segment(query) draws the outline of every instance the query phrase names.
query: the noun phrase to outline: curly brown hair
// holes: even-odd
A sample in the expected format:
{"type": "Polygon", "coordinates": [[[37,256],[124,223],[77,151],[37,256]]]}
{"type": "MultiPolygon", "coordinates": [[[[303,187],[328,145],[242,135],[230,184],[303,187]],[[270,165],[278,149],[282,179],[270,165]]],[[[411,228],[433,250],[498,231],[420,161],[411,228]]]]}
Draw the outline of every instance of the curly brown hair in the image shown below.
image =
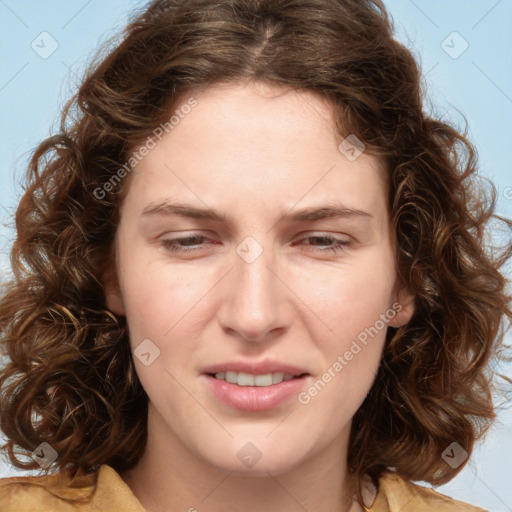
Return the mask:
{"type": "Polygon", "coordinates": [[[512,254],[510,244],[501,251],[486,243],[486,225],[496,217],[510,230],[512,223],[494,214],[496,195],[492,182],[486,190],[477,180],[477,157],[465,134],[424,112],[420,72],[411,52],[393,38],[393,26],[381,0],[155,0],[132,18],[119,41],[102,49],[90,65],[78,91],[63,109],[59,133],[44,140],[34,151],[28,167],[27,187],[15,215],[17,235],[11,255],[13,274],[0,300],[0,341],[9,362],[0,372],[0,426],[8,440],[4,447],[14,467],[37,470],[40,466],[26,455],[46,441],[59,453],[51,468],[75,472],[107,464],[119,471],[134,467],[146,446],[148,398],[135,372],[125,319],[107,310],[103,283],[115,270],[114,238],[119,220],[119,208],[130,182],[129,174],[112,182],[135,148],[154,134],[183,95],[216,84],[251,80],[317,92],[334,104],[336,128],[340,135],[355,134],[366,146],[366,151],[383,159],[388,169],[389,202],[396,239],[396,259],[399,277],[415,298],[415,314],[406,326],[388,329],[382,361],[372,388],[353,420],[349,449],[349,467],[360,479],[366,473],[375,479],[390,466],[405,478],[439,484],[448,481],[464,467],[452,468],[442,460],[441,453],[455,440],[470,454],[475,440],[482,436],[495,417],[492,362],[504,351],[505,320],[512,318],[506,279],[500,269],[512,254]]]}

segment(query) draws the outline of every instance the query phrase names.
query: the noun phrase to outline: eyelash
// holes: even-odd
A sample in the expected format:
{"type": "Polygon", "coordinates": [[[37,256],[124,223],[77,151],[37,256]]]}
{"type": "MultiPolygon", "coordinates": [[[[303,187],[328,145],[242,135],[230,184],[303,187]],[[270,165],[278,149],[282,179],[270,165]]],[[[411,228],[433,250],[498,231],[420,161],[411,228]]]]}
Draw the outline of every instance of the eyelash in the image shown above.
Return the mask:
{"type": "MultiPolygon", "coordinates": [[[[189,253],[202,250],[201,246],[187,249],[179,245],[180,243],[191,242],[198,239],[207,240],[207,237],[200,235],[192,235],[188,237],[172,239],[166,239],[162,240],[162,246],[166,249],[172,252],[176,252],[189,253]]],[[[335,237],[327,235],[322,236],[313,236],[307,237],[301,240],[321,239],[336,243],[337,245],[328,247],[325,249],[313,249],[314,252],[324,253],[331,252],[337,254],[344,252],[351,245],[350,241],[339,239],[335,237]]],[[[305,244],[314,247],[312,244],[305,244]]]]}

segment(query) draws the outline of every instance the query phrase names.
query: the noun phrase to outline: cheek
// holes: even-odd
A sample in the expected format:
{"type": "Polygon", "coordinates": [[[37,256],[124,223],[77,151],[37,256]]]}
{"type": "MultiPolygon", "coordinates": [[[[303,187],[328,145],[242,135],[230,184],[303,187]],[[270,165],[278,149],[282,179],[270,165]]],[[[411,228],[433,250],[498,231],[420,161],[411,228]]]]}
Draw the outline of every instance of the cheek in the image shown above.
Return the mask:
{"type": "Polygon", "coordinates": [[[330,270],[327,275],[315,280],[314,287],[312,281],[302,281],[299,292],[305,299],[304,301],[318,318],[308,324],[313,331],[311,335],[322,355],[324,365],[318,382],[310,390],[306,390],[305,401],[319,395],[320,400],[315,400],[316,413],[320,414],[323,406],[326,414],[333,415],[333,421],[337,424],[346,419],[347,411],[354,413],[364,399],[372,384],[378,369],[390,319],[396,314],[393,308],[392,293],[394,285],[394,276],[392,258],[381,252],[381,258],[365,265],[354,265],[341,267],[335,271],[330,270]]]}
{"type": "MultiPolygon", "coordinates": [[[[312,417],[323,418],[323,423],[328,425],[334,435],[337,428],[349,420],[364,400],[371,387],[377,373],[390,319],[396,315],[391,300],[394,281],[389,278],[391,272],[383,272],[383,267],[374,268],[372,272],[364,268],[339,271],[337,277],[318,281],[314,292],[310,290],[305,301],[323,322],[316,322],[314,336],[317,348],[321,351],[324,365],[320,374],[315,376],[315,380],[299,397],[299,402],[309,407],[308,412],[312,417]]],[[[306,294],[308,288],[305,282],[301,293],[306,294]]]]}
{"type": "Polygon", "coordinates": [[[122,281],[122,292],[132,344],[136,344],[138,339],[152,338],[163,340],[172,335],[174,329],[183,325],[180,320],[187,316],[197,302],[199,297],[204,294],[205,281],[176,266],[172,266],[154,258],[145,258],[133,253],[126,257],[121,266],[123,270],[122,281]]]}
{"type": "Polygon", "coordinates": [[[317,316],[323,326],[328,328],[329,335],[326,340],[337,340],[345,343],[356,337],[359,333],[377,324],[378,330],[383,330],[381,315],[389,312],[392,305],[392,295],[395,275],[391,264],[384,264],[383,257],[380,264],[356,265],[345,266],[335,270],[331,269],[315,278],[296,280],[297,293],[317,316]]]}
{"type": "Polygon", "coordinates": [[[151,262],[144,267],[145,271],[125,274],[123,293],[130,342],[133,351],[137,374],[144,388],[153,401],[165,403],[165,407],[170,407],[167,393],[172,390],[173,399],[187,400],[186,394],[182,396],[182,390],[173,377],[178,369],[192,362],[197,348],[198,332],[202,327],[194,322],[200,309],[198,301],[205,293],[206,280],[200,280],[167,265],[160,265],[156,262],[151,262]],[[148,366],[136,354],[150,351],[152,360],[148,366]]]}

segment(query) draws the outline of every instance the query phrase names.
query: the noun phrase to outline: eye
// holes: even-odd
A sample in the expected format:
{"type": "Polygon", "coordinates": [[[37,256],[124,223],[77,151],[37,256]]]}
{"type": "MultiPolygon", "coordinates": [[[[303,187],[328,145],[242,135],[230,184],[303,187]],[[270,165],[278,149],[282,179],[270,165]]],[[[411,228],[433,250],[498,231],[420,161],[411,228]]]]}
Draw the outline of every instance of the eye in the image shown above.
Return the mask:
{"type": "MultiPolygon", "coordinates": [[[[310,242],[302,244],[311,247],[314,252],[324,253],[331,252],[337,254],[344,252],[352,244],[349,240],[337,238],[330,235],[316,235],[301,239],[299,242],[308,241],[310,242]]],[[[205,243],[209,239],[205,236],[200,234],[194,234],[186,237],[171,239],[163,239],[161,243],[164,248],[172,252],[190,253],[203,250],[205,243]]],[[[297,242],[293,244],[298,245],[297,242]]]]}
{"type": "Polygon", "coordinates": [[[315,240],[321,243],[307,243],[304,245],[310,245],[308,246],[313,247],[312,251],[323,253],[330,252],[339,254],[345,251],[350,247],[351,243],[349,240],[337,238],[330,235],[316,235],[301,239],[300,241],[308,240],[310,241],[315,240]]]}
{"type": "Polygon", "coordinates": [[[172,252],[193,252],[202,250],[202,247],[196,247],[202,241],[208,240],[204,235],[195,234],[190,236],[181,238],[171,239],[162,239],[162,246],[166,249],[172,252]]]}

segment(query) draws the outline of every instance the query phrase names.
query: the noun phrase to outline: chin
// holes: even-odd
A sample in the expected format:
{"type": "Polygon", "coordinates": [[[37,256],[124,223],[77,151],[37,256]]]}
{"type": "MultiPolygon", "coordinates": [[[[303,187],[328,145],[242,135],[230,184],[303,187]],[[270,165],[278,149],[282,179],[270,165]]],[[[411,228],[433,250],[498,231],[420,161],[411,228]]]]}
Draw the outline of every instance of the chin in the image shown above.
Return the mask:
{"type": "MultiPolygon", "coordinates": [[[[268,440],[259,442],[244,441],[243,443],[235,442],[236,446],[227,446],[219,447],[219,451],[215,453],[203,454],[204,458],[212,465],[222,471],[231,473],[233,475],[244,477],[267,477],[270,475],[275,476],[286,473],[299,465],[304,458],[301,454],[297,453],[296,447],[285,447],[281,445],[279,450],[268,440]]],[[[246,439],[250,439],[249,435],[246,439]]]]}

